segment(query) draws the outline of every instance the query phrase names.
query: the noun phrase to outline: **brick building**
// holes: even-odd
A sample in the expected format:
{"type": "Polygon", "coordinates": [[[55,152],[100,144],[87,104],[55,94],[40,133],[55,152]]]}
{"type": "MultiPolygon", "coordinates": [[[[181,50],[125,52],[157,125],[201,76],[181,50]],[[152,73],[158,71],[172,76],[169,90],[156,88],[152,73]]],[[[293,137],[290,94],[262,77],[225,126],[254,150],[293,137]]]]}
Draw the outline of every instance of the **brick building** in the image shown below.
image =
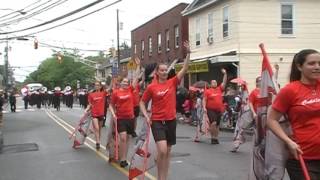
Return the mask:
{"type": "Polygon", "coordinates": [[[131,31],[131,35],[132,49],[131,51],[132,57],[137,56],[141,59],[142,66],[159,62],[169,63],[176,59],[180,61],[187,55],[183,47],[183,42],[188,39],[188,18],[181,15],[181,12],[189,5],[185,3],[181,3],[158,16],[154,18],[142,25],[131,31]]]}

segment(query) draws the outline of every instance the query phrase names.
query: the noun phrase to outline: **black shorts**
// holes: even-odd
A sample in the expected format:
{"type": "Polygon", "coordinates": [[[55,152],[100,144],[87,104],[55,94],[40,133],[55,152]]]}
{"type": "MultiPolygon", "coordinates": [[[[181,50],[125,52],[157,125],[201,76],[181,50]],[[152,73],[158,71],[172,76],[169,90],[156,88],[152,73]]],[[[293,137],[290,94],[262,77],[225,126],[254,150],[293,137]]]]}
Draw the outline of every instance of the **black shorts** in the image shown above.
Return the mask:
{"type": "MultiPolygon", "coordinates": [[[[302,169],[299,161],[297,161],[299,160],[289,159],[286,164],[286,168],[288,172],[289,176],[291,180],[300,180],[304,179],[304,177],[302,169]]],[[[310,176],[311,180],[320,180],[320,160],[305,160],[305,163],[310,176]]]]}
{"type": "Polygon", "coordinates": [[[94,118],[98,119],[99,122],[104,120],[104,116],[95,116],[97,117],[93,116],[92,118],[94,118]]]}
{"type": "Polygon", "coordinates": [[[134,107],[134,115],[136,119],[139,115],[140,111],[140,107],[139,106],[135,106],[137,107],[134,107]]]}
{"type": "Polygon", "coordinates": [[[213,124],[211,123],[216,122],[216,125],[219,126],[220,124],[221,116],[221,112],[219,111],[207,109],[207,113],[210,124],[213,124]]]}
{"type": "Polygon", "coordinates": [[[176,128],[177,124],[176,123],[176,119],[172,120],[166,121],[152,121],[151,127],[154,138],[155,141],[157,142],[162,140],[166,140],[168,145],[175,145],[176,143],[176,128]]]}
{"type": "Polygon", "coordinates": [[[127,132],[127,134],[131,134],[132,135],[134,131],[134,123],[133,119],[118,119],[117,123],[117,127],[118,133],[125,132],[127,132]]]}

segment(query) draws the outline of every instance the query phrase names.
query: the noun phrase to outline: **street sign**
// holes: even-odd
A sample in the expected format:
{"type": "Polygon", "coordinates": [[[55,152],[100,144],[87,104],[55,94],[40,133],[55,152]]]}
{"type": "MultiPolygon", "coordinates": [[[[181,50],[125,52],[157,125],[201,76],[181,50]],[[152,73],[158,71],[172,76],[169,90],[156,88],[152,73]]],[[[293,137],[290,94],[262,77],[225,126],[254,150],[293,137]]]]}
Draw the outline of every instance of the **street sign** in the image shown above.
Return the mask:
{"type": "Polygon", "coordinates": [[[131,60],[127,63],[127,69],[130,70],[134,70],[138,67],[137,66],[133,59],[129,59],[131,60]]]}
{"type": "Polygon", "coordinates": [[[118,62],[117,61],[113,61],[112,66],[112,76],[117,76],[118,74],[118,62]]]}

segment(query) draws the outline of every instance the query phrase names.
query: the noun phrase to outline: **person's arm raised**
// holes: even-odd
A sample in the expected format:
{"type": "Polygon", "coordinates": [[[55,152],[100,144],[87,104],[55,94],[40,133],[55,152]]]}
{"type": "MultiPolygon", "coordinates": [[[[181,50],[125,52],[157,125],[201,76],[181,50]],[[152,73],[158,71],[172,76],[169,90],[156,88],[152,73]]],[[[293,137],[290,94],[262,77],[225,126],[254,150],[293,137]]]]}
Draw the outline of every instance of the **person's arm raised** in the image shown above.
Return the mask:
{"type": "Polygon", "coordinates": [[[188,69],[190,59],[190,55],[191,51],[190,50],[190,46],[188,41],[185,41],[184,43],[184,47],[185,47],[187,51],[187,55],[184,61],[184,63],[182,69],[178,72],[177,76],[178,80],[181,80],[184,76],[186,73],[188,69]]]}
{"type": "Polygon", "coordinates": [[[135,59],[135,63],[137,64],[137,68],[135,72],[132,84],[133,87],[135,88],[139,80],[140,74],[140,64],[141,62],[139,58],[137,56],[135,59]]]}
{"type": "Polygon", "coordinates": [[[221,71],[223,75],[223,80],[221,86],[223,90],[225,89],[227,81],[227,73],[225,69],[223,69],[225,68],[221,69],[221,71]]]}

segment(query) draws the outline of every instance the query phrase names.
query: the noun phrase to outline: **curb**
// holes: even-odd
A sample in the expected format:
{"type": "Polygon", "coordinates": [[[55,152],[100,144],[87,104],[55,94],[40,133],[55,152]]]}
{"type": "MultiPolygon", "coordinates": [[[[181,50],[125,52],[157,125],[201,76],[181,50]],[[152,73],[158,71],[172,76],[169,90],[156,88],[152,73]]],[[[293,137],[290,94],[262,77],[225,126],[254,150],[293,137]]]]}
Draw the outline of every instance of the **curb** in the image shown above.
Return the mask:
{"type": "Polygon", "coordinates": [[[2,152],[3,144],[3,134],[1,129],[2,129],[0,126],[0,154],[2,152]]]}

